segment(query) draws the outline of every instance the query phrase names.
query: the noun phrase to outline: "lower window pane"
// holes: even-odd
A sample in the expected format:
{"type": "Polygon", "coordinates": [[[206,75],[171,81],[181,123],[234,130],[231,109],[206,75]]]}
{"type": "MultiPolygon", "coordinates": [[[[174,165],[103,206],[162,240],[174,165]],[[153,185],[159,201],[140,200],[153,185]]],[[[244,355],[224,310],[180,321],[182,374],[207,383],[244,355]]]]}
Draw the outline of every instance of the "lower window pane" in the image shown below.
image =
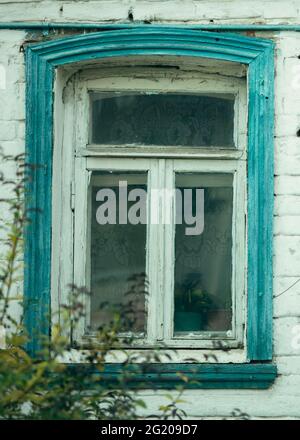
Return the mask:
{"type": "Polygon", "coordinates": [[[139,333],[145,333],[146,320],[145,315],[145,280],[146,258],[146,205],[147,173],[93,172],[91,180],[90,190],[91,204],[90,254],[91,282],[91,326],[92,330],[111,323],[116,313],[122,317],[121,331],[139,333]]]}
{"type": "Polygon", "coordinates": [[[175,249],[176,259],[175,264],[174,333],[175,337],[186,334],[205,331],[214,332],[224,332],[232,329],[232,227],[233,205],[233,176],[228,174],[207,174],[185,173],[176,175],[176,222],[175,249]]]}

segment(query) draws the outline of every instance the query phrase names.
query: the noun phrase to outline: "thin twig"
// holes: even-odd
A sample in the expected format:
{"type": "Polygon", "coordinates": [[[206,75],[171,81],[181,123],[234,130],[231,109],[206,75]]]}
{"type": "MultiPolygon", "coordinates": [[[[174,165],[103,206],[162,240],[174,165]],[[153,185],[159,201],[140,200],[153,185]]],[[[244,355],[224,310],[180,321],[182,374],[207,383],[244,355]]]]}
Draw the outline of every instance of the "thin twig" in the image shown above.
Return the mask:
{"type": "Polygon", "coordinates": [[[284,294],[290,290],[300,282],[300,277],[298,280],[285,290],[279,294],[274,296],[275,298],[279,297],[284,294]]]}

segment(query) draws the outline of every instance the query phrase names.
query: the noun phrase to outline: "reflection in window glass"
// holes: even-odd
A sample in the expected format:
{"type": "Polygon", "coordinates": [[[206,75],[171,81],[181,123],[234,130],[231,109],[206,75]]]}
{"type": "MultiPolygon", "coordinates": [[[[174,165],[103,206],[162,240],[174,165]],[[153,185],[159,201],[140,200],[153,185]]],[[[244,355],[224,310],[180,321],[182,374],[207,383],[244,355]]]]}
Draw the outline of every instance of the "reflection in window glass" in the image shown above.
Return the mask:
{"type": "MultiPolygon", "coordinates": [[[[145,280],[146,258],[146,229],[145,212],[135,212],[135,218],[141,218],[141,222],[137,224],[127,221],[133,205],[138,206],[132,201],[126,201],[127,195],[134,189],[142,190],[146,198],[147,178],[147,173],[126,173],[94,172],[91,179],[90,192],[91,208],[90,251],[91,283],[91,328],[95,329],[111,322],[116,311],[125,319],[122,325],[122,331],[140,333],[145,333],[145,280]],[[128,192],[122,197],[122,188],[128,192]],[[123,187],[126,181],[127,188],[123,187]]],[[[146,202],[142,205],[146,207],[146,202]]]]}
{"type": "Polygon", "coordinates": [[[182,212],[176,214],[182,215],[183,223],[176,225],[175,248],[176,259],[175,263],[174,316],[174,336],[186,333],[206,331],[229,331],[232,327],[232,226],[233,204],[233,180],[232,175],[220,174],[176,174],[176,186],[185,199],[185,190],[193,191],[188,206],[183,204],[182,212]],[[197,205],[196,189],[204,190],[203,218],[204,223],[199,235],[186,235],[187,228],[191,226],[184,221],[188,212],[188,207],[195,216],[197,205]]]}
{"type": "Polygon", "coordinates": [[[213,146],[230,148],[234,146],[233,135],[234,113],[234,99],[233,95],[212,96],[185,94],[166,94],[118,92],[104,93],[91,93],[92,121],[92,127],[91,142],[95,144],[119,145],[124,144],[130,144],[172,146],[209,147],[213,146]]]}

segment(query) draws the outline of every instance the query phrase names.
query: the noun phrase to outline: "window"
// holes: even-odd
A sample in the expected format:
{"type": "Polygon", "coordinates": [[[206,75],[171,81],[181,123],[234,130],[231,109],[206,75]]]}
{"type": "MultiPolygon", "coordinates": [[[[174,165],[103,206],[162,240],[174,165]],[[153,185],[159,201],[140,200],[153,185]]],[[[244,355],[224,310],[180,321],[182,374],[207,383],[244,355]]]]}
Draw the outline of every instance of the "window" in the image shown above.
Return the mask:
{"type": "MultiPolygon", "coordinates": [[[[173,387],[178,379],[174,373],[179,370],[201,379],[196,387],[213,388],[268,388],[276,376],[276,366],[272,364],[272,228],[273,206],[274,44],[269,40],[224,33],[205,32],[187,27],[157,26],[136,26],[131,24],[118,30],[118,25],[107,26],[101,31],[26,46],[26,80],[27,84],[26,141],[27,160],[29,164],[39,165],[27,187],[26,205],[30,211],[31,221],[25,231],[25,322],[31,338],[27,349],[36,354],[40,346],[39,335],[51,335],[51,314],[63,299],[60,287],[73,279],[72,269],[77,277],[85,281],[92,278],[82,267],[91,268],[86,258],[88,237],[80,234],[80,223],[73,224],[71,207],[80,199],[86,213],[89,199],[87,193],[94,178],[101,179],[108,169],[119,175],[126,173],[130,184],[134,185],[136,174],[147,175],[148,195],[152,161],[158,170],[158,180],[173,174],[175,181],[167,182],[170,187],[191,185],[196,175],[201,175],[202,186],[211,192],[218,191],[227,204],[227,215],[232,208],[232,242],[237,248],[232,247],[232,290],[234,301],[241,300],[241,307],[235,307],[236,318],[235,327],[243,330],[243,353],[235,347],[222,357],[218,355],[219,365],[204,364],[206,358],[202,356],[196,364],[188,365],[179,358],[177,364],[149,365],[149,370],[155,379],[155,388],[173,387]],[[97,146],[93,149],[89,131],[91,124],[89,93],[83,101],[75,101],[71,96],[75,89],[81,97],[80,82],[74,90],[74,73],[80,69],[82,78],[87,67],[121,65],[125,59],[132,73],[137,66],[153,66],[157,71],[164,65],[167,71],[180,62],[185,72],[191,65],[204,66],[203,74],[216,74],[216,80],[225,75],[221,90],[214,82],[212,90],[199,93],[202,82],[198,79],[190,89],[186,83],[175,91],[170,83],[159,94],[178,95],[204,95],[203,99],[226,99],[235,96],[233,129],[228,119],[215,115],[220,123],[225,121],[223,141],[227,140],[225,150],[220,143],[213,148],[211,136],[196,138],[192,148],[180,140],[179,145],[157,144],[138,147],[131,144],[109,144],[106,137],[104,148],[98,144],[98,132],[93,140],[97,146]],[[234,288],[241,293],[235,273],[240,277],[238,251],[243,253],[243,273],[247,272],[245,287],[247,301],[242,301],[242,293],[234,294],[234,288]],[[247,83],[247,106],[240,115],[248,115],[246,125],[235,107],[243,108],[243,93],[235,93],[239,78],[247,83]],[[247,204],[247,225],[246,242],[242,240],[244,223],[237,221],[243,210],[239,200],[247,204]],[[83,241],[75,243],[80,252],[73,256],[74,235],[83,241]],[[210,188],[207,174],[223,178],[214,180],[214,186],[210,188]],[[72,176],[85,175],[80,187],[72,176]],[[190,169],[176,168],[180,157],[180,165],[190,163],[190,169]],[[109,164],[104,170],[99,167],[100,159],[109,164]],[[144,160],[144,167],[134,166],[140,158],[144,160]],[[135,169],[123,168],[126,160],[135,169]],[[239,176],[244,176],[244,185],[238,185],[239,176]],[[246,195],[237,195],[242,188],[246,189],[246,195]],[[233,75],[235,87],[228,86],[233,75]],[[205,148],[197,145],[201,141],[206,143],[205,148]],[[60,238],[56,242],[51,239],[55,236],[60,238]],[[229,74],[223,68],[229,65],[229,74]]],[[[109,92],[134,92],[136,104],[142,98],[135,96],[145,94],[145,78],[138,78],[128,75],[136,84],[131,89],[128,81],[113,87],[100,88],[96,74],[94,85],[89,90],[95,93],[93,100],[97,102],[109,92]],[[141,79],[143,86],[137,87],[141,79]]],[[[212,344],[212,339],[196,340],[197,348],[193,353],[205,352],[204,343],[212,344]]],[[[108,366],[114,375],[122,369],[122,364],[108,366]]],[[[109,100],[105,115],[114,109],[114,102],[109,100]]],[[[95,117],[100,119],[103,115],[95,102],[95,117]]],[[[179,349],[190,357],[192,347],[179,349]]],[[[78,337],[82,339],[86,327],[84,321],[78,337]]],[[[172,271],[166,271],[164,279],[175,276],[172,271]]],[[[173,243],[181,236],[179,224],[173,243]]],[[[149,89],[158,91],[155,79],[149,89]]],[[[170,234],[172,229],[167,224],[163,231],[170,234]]],[[[199,336],[204,327],[198,320],[199,336]]],[[[150,380],[147,375],[138,379],[143,382],[150,380]]],[[[163,87],[166,74],[158,83],[163,87]]],[[[222,138],[218,133],[213,143],[222,138]]],[[[182,332],[173,321],[177,333],[182,332]]],[[[173,261],[164,257],[167,264],[173,261]]]]}
{"type": "MultiPolygon", "coordinates": [[[[65,214],[68,221],[62,219],[61,230],[53,233],[53,248],[58,254],[68,254],[71,258],[60,261],[59,273],[54,276],[61,280],[59,292],[63,292],[67,283],[62,273],[78,286],[86,286],[93,294],[86,302],[86,317],[82,321],[76,336],[77,342],[84,343],[85,336],[91,337],[97,328],[111,319],[114,309],[121,313],[127,301],[135,300],[136,314],[130,326],[123,331],[134,336],[134,344],[140,348],[161,346],[180,349],[197,348],[215,348],[218,341],[233,349],[244,347],[245,308],[246,258],[246,171],[247,163],[246,134],[247,106],[245,77],[218,75],[197,70],[183,70],[162,66],[158,68],[104,68],[75,75],[69,96],[65,101],[65,117],[70,119],[65,126],[64,150],[72,151],[73,172],[67,171],[70,161],[61,156],[56,159],[63,164],[61,178],[65,183],[61,188],[71,187],[71,208],[65,201],[62,193],[60,211],[73,211],[65,214]],[[126,296],[135,278],[144,276],[147,283],[147,293],[135,298],[126,296]],[[60,237],[67,230],[74,230],[67,249],[65,240],[61,249],[55,250],[60,237]],[[70,108],[75,110],[71,118],[68,112],[70,108]]],[[[61,189],[57,188],[54,199],[61,189]]]]}

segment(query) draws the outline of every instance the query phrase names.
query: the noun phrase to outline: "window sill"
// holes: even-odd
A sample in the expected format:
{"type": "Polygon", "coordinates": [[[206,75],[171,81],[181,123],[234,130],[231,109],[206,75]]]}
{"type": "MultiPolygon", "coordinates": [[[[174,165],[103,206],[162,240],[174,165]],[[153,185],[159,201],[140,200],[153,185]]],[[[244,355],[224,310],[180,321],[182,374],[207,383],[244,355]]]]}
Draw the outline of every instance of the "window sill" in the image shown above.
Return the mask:
{"type": "MultiPolygon", "coordinates": [[[[124,367],[124,364],[108,364],[104,372],[99,372],[95,369],[91,370],[91,374],[96,374],[109,385],[115,385],[119,382],[120,374],[126,372],[126,380],[129,388],[137,389],[172,389],[183,384],[186,389],[267,389],[271,387],[277,376],[277,366],[269,363],[241,364],[164,364],[132,365],[124,367]],[[182,380],[181,375],[187,376],[190,380],[186,383],[182,380]]],[[[91,368],[81,364],[81,366],[73,364],[68,368],[91,368]]]]}

